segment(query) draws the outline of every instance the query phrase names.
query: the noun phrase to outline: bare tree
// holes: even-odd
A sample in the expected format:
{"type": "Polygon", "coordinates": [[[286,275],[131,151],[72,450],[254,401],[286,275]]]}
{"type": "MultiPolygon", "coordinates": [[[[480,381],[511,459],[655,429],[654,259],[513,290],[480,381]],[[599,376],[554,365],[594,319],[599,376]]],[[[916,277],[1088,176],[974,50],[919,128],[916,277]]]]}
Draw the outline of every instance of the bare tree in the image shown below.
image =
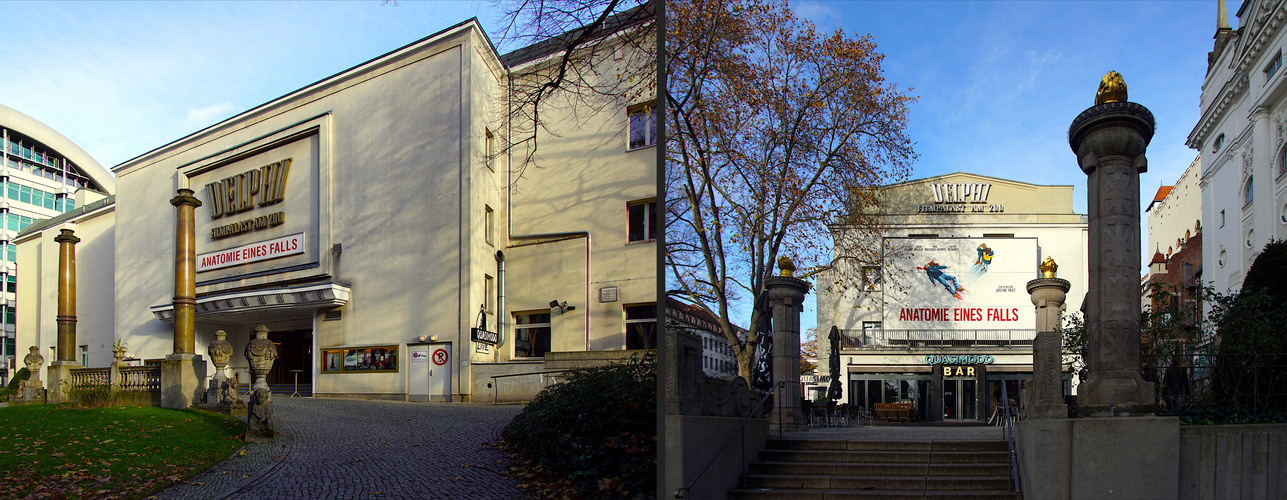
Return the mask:
{"type": "Polygon", "coordinates": [[[500,41],[524,46],[503,56],[502,61],[510,70],[508,119],[511,139],[504,147],[518,159],[512,166],[518,179],[527,167],[540,167],[540,140],[557,135],[546,121],[552,116],[577,120],[578,115],[637,104],[642,105],[636,111],[651,112],[656,92],[657,41],[655,0],[499,0],[496,5],[503,11],[504,24],[499,33],[500,41]]]}
{"type": "Polygon", "coordinates": [[[737,352],[740,374],[748,379],[761,313],[753,310],[747,323],[748,339],[739,339],[732,325],[732,304],[755,303],[765,292],[765,280],[779,256],[790,256],[808,276],[824,270],[836,271],[861,266],[836,266],[842,261],[878,262],[882,253],[875,187],[906,178],[915,155],[905,131],[907,104],[915,99],[883,79],[880,64],[883,57],[870,36],[849,36],[839,30],[829,35],[819,33],[811,23],[796,18],[784,3],[758,0],[677,0],[667,3],[667,245],[668,287],[719,317],[724,336],[737,352]],[[834,222],[845,225],[834,250],[827,244],[834,222]]]}

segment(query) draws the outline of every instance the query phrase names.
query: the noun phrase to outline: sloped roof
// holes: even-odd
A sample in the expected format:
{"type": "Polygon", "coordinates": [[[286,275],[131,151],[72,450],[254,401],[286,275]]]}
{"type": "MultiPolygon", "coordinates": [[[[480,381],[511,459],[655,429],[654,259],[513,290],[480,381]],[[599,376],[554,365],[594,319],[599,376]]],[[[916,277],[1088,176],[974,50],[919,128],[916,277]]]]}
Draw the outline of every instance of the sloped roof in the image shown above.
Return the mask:
{"type": "Polygon", "coordinates": [[[1161,186],[1148,206],[1145,211],[1149,212],[1154,205],[1164,200],[1165,198],[1173,188],[1173,186],[1161,186]]]}

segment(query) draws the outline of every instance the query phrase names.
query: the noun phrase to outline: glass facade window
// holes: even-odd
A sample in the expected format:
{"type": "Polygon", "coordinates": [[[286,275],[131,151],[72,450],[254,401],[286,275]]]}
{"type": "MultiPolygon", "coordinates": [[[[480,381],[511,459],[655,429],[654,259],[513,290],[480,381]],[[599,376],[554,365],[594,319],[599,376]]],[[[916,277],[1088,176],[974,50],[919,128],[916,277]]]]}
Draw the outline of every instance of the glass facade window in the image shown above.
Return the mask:
{"type": "MultiPolygon", "coordinates": [[[[5,260],[9,262],[16,262],[16,245],[7,243],[4,243],[5,260]]],[[[12,276],[8,276],[9,284],[9,288],[13,288],[13,283],[14,277],[12,276]]]]}
{"type": "Polygon", "coordinates": [[[10,213],[5,213],[5,227],[11,231],[20,231],[24,229],[33,222],[36,220],[32,218],[10,213]]]}
{"type": "Polygon", "coordinates": [[[65,212],[74,208],[74,200],[39,189],[10,181],[5,183],[4,191],[9,199],[61,212],[65,212]]]}
{"type": "Polygon", "coordinates": [[[657,204],[656,200],[633,202],[628,204],[628,242],[643,242],[656,240],[658,229],[656,213],[657,209],[657,204]]]}
{"type": "Polygon", "coordinates": [[[515,357],[542,357],[550,350],[551,342],[550,312],[530,312],[528,313],[515,313],[515,357]]]}
{"type": "Polygon", "coordinates": [[[16,276],[10,275],[5,276],[6,287],[6,291],[10,293],[16,293],[16,276]]]}
{"type": "Polygon", "coordinates": [[[628,149],[632,150],[655,145],[657,141],[657,130],[656,109],[650,105],[643,105],[629,109],[629,142],[628,149]]]}

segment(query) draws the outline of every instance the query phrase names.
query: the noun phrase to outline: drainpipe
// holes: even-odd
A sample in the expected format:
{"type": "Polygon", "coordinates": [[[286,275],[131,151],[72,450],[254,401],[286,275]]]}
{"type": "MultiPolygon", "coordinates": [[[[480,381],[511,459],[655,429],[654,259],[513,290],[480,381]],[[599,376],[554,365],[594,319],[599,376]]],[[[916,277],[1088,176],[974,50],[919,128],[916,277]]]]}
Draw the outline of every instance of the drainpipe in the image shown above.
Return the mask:
{"type": "MultiPolygon", "coordinates": [[[[589,309],[591,295],[590,291],[592,279],[591,269],[591,234],[587,231],[552,233],[514,234],[512,226],[512,197],[509,190],[513,188],[513,147],[507,147],[507,162],[506,175],[507,181],[506,202],[506,222],[508,238],[517,239],[558,238],[564,239],[580,237],[586,237],[585,301],[584,305],[585,311],[585,351],[590,352],[591,319],[592,315],[589,309]]],[[[507,100],[507,125],[506,135],[508,144],[513,145],[512,117],[513,113],[513,75],[507,71],[507,83],[509,87],[509,94],[507,100]]]]}
{"type": "Polygon", "coordinates": [[[508,316],[505,304],[505,299],[506,295],[505,290],[506,285],[504,252],[498,250],[495,254],[497,265],[497,329],[498,341],[497,348],[493,353],[493,362],[499,362],[500,345],[504,345],[505,340],[503,336],[508,324],[507,318],[508,316]]]}

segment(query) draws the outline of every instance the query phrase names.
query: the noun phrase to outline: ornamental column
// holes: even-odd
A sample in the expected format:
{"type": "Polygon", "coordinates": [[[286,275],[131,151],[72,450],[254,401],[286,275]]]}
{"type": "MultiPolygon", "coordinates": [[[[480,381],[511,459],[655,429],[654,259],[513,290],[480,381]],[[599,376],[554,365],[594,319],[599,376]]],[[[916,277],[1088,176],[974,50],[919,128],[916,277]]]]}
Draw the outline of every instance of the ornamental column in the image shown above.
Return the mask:
{"type": "Polygon", "coordinates": [[[805,281],[792,277],[794,266],[789,260],[779,259],[781,275],[766,278],[765,286],[772,309],[773,340],[772,363],[773,381],[775,385],[780,381],[785,382],[777,391],[774,403],[776,408],[781,408],[781,413],[776,409],[770,412],[770,428],[790,431],[807,429],[807,418],[800,407],[801,396],[800,377],[800,351],[801,335],[799,318],[801,313],[804,296],[808,290],[808,285],[805,281]]]}
{"type": "Polygon", "coordinates": [[[61,403],[65,401],[64,385],[71,380],[71,368],[78,368],[82,366],[76,358],[75,272],[75,263],[74,244],[80,241],[70,229],[62,229],[54,239],[59,245],[58,306],[56,319],[57,325],[57,334],[56,359],[49,364],[47,377],[49,385],[46,398],[49,403],[61,403]]]}
{"type": "Polygon", "coordinates": [[[173,353],[178,354],[195,354],[195,208],[201,206],[201,202],[193,196],[194,191],[187,188],[179,188],[178,195],[169,202],[177,208],[174,286],[173,306],[174,310],[174,322],[173,353]]]}
{"type": "Polygon", "coordinates": [[[61,229],[59,234],[54,239],[59,245],[58,311],[56,319],[58,336],[57,351],[57,361],[75,362],[76,334],[76,273],[75,244],[82,240],[74,235],[74,231],[70,229],[61,229]]]}
{"type": "Polygon", "coordinates": [[[1134,416],[1152,414],[1155,408],[1153,384],[1142,380],[1140,374],[1140,301],[1138,268],[1140,262],[1139,175],[1147,170],[1146,149],[1154,133],[1155,121],[1150,111],[1142,105],[1126,101],[1125,84],[1117,72],[1110,72],[1101,83],[1096,105],[1083,111],[1071,124],[1068,135],[1071,148],[1076,153],[1079,165],[1088,178],[1089,279],[1086,309],[1088,379],[1079,386],[1077,402],[1079,416],[1134,416]]]}
{"type": "Polygon", "coordinates": [[[206,376],[206,364],[202,357],[195,354],[195,208],[202,204],[195,198],[191,189],[179,188],[177,196],[170,201],[177,209],[175,260],[174,327],[173,352],[162,361],[162,407],[179,409],[191,407],[204,395],[201,385],[206,376]]]}
{"type": "Polygon", "coordinates": [[[1027,282],[1027,290],[1036,309],[1036,337],[1033,356],[1033,384],[1024,391],[1031,391],[1023,398],[1028,408],[1023,417],[1028,419],[1067,418],[1067,406],[1063,400],[1061,318],[1070,282],[1056,277],[1057,265],[1052,258],[1047,257],[1040,267],[1041,277],[1027,282]]]}

